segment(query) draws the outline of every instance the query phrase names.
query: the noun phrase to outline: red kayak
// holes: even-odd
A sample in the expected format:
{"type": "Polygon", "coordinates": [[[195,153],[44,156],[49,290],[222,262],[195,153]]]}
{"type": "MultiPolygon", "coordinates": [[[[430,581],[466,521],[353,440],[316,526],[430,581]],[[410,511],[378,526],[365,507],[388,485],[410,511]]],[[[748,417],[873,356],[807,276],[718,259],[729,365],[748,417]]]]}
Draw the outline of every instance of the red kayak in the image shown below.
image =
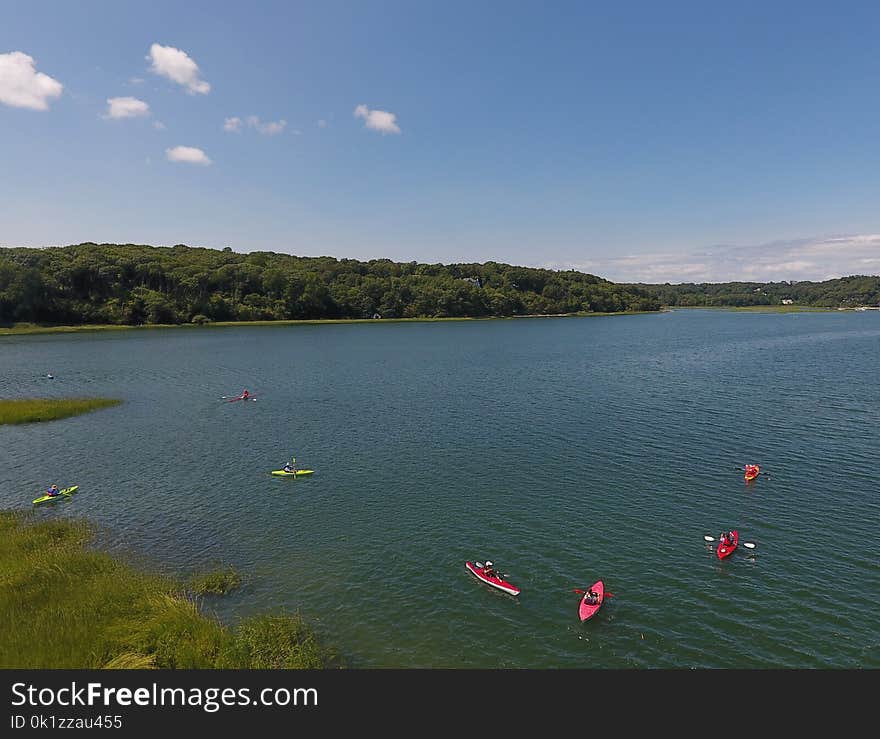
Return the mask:
{"type": "Polygon", "coordinates": [[[496,574],[487,574],[486,570],[490,568],[485,567],[480,563],[473,563],[466,561],[466,568],[476,577],[483,582],[504,592],[514,596],[518,595],[521,592],[519,588],[495,575],[496,574]]]}
{"type": "Polygon", "coordinates": [[[757,478],[760,473],[760,465],[746,465],[744,477],[747,482],[749,482],[757,478]]]}
{"type": "Polygon", "coordinates": [[[579,616],[582,623],[592,617],[599,609],[604,601],[604,585],[603,581],[599,580],[590,587],[588,591],[581,600],[579,608],[579,616]],[[594,604],[587,603],[586,599],[590,589],[598,595],[597,602],[594,604]]]}
{"type": "Polygon", "coordinates": [[[717,550],[717,555],[719,559],[723,559],[731,555],[736,549],[738,545],[738,531],[734,530],[729,533],[732,534],[733,540],[733,544],[726,544],[724,539],[720,540],[717,550]]]}

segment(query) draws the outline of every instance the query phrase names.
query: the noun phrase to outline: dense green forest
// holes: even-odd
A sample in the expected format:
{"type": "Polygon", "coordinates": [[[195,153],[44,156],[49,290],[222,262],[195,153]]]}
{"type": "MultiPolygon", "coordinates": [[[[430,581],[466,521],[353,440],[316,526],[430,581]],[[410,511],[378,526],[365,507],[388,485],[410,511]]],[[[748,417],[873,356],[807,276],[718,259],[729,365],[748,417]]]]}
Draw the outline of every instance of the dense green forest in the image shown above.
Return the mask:
{"type": "Polygon", "coordinates": [[[446,317],[478,317],[660,309],[659,301],[644,289],[617,285],[586,273],[518,267],[499,263],[443,265],[295,256],[265,252],[239,253],[183,246],[161,247],[85,243],[65,247],[0,249],[0,324],[27,322],[50,324],[129,324],[292,319],[446,317]]]}
{"type": "Polygon", "coordinates": [[[618,284],[582,272],[527,268],[498,263],[444,265],[295,256],[265,252],[240,253],[184,246],[162,247],[86,243],[64,247],[0,249],[0,325],[27,323],[66,325],[97,324],[126,325],[258,320],[449,317],[479,317],[592,312],[650,311],[665,306],[741,306],[794,304],[833,307],[880,305],[880,277],[849,277],[821,282],[685,284],[670,285],[618,284]]]}
{"type": "Polygon", "coordinates": [[[851,276],[821,282],[799,281],[767,283],[747,282],[655,285],[640,284],[623,286],[652,296],[664,306],[741,306],[782,305],[784,301],[791,301],[797,305],[824,307],[880,306],[880,276],[851,276]]]}

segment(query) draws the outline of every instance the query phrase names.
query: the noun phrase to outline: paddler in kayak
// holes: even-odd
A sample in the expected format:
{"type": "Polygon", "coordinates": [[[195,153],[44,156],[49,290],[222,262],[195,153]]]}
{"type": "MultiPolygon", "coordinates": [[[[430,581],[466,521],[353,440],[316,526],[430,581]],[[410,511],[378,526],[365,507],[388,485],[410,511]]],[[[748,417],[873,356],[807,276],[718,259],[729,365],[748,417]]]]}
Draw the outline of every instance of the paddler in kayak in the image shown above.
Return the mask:
{"type": "Polygon", "coordinates": [[[243,400],[247,400],[249,397],[249,391],[246,389],[244,389],[240,397],[243,400]]]}
{"type": "Polygon", "coordinates": [[[494,563],[487,560],[482,570],[482,574],[488,577],[495,577],[501,579],[500,573],[494,568],[494,563]]]}
{"type": "Polygon", "coordinates": [[[60,492],[58,488],[57,484],[52,484],[47,490],[47,496],[54,497],[60,495],[60,492]]]}
{"type": "Polygon", "coordinates": [[[592,605],[597,605],[599,602],[599,594],[591,587],[585,595],[584,600],[587,604],[592,605]]]}
{"type": "Polygon", "coordinates": [[[734,545],[735,538],[732,531],[720,534],[719,537],[720,543],[722,547],[730,547],[734,545]]]}
{"type": "Polygon", "coordinates": [[[296,474],[296,466],[295,457],[290,462],[286,463],[284,467],[283,466],[283,471],[287,473],[291,473],[296,474]]]}

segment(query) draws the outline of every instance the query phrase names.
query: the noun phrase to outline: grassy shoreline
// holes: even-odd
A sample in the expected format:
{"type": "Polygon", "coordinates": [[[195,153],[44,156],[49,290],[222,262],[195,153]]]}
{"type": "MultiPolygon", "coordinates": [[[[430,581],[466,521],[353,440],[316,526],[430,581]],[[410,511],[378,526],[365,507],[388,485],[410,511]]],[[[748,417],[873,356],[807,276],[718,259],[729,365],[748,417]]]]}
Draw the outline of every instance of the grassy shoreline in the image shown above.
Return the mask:
{"type": "Polygon", "coordinates": [[[39,398],[23,398],[21,399],[0,399],[0,425],[9,424],[19,424],[52,421],[86,413],[120,404],[122,400],[106,398],[71,398],[61,399],[39,398]]]}
{"type": "Polygon", "coordinates": [[[327,667],[335,659],[298,615],[263,615],[244,620],[233,629],[203,611],[195,592],[170,578],[138,570],[108,554],[90,548],[94,530],[90,523],[65,519],[43,520],[32,512],[0,511],[0,669],[120,668],[137,669],[306,669],[327,667]]]}
{"type": "MultiPolygon", "coordinates": [[[[756,305],[752,306],[669,306],[668,310],[712,310],[734,312],[767,313],[791,313],[814,312],[838,312],[839,309],[830,307],[795,305],[756,305]]],[[[847,308],[846,311],[856,310],[847,308]]]]}
{"type": "Polygon", "coordinates": [[[536,314],[511,316],[467,317],[436,317],[364,319],[316,319],[229,321],[203,323],[121,325],[111,324],[88,324],[72,326],[47,326],[32,324],[17,324],[13,326],[0,327],[0,337],[41,334],[136,330],[217,328],[266,326],[275,327],[286,326],[352,324],[424,323],[433,322],[510,320],[530,318],[594,317],[653,314],[659,311],[622,311],[607,313],[600,312],[555,314],[536,314]]]}

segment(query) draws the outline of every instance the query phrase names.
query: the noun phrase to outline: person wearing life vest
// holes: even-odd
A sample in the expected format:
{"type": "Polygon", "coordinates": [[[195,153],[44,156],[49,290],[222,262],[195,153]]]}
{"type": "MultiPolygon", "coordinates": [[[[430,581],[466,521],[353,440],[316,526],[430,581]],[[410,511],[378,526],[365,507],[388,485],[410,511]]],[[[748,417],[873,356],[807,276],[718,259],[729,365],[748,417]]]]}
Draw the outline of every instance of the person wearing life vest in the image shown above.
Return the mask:
{"type": "Polygon", "coordinates": [[[54,497],[60,495],[60,492],[56,483],[47,489],[47,496],[54,497]]]}

